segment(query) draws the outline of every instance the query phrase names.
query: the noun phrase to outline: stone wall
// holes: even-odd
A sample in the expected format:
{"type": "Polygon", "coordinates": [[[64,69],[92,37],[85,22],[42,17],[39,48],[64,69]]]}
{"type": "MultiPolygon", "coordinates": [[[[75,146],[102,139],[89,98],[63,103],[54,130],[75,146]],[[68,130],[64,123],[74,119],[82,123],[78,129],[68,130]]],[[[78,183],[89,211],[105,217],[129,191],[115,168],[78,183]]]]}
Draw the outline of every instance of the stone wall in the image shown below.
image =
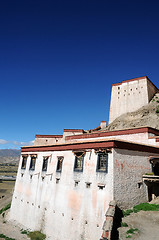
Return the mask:
{"type": "Polygon", "coordinates": [[[103,230],[102,235],[100,239],[101,240],[111,240],[112,231],[113,229],[113,225],[115,213],[116,207],[116,203],[115,201],[111,201],[109,204],[109,207],[105,215],[105,219],[102,230],[103,230]]]}
{"type": "Polygon", "coordinates": [[[146,202],[148,199],[147,187],[143,182],[142,177],[145,173],[150,172],[152,171],[150,162],[149,161],[149,156],[152,155],[156,155],[150,153],[140,152],[121,149],[114,149],[113,151],[114,171],[114,199],[117,203],[119,207],[125,208],[129,208],[133,206],[142,202],[146,202]]]}

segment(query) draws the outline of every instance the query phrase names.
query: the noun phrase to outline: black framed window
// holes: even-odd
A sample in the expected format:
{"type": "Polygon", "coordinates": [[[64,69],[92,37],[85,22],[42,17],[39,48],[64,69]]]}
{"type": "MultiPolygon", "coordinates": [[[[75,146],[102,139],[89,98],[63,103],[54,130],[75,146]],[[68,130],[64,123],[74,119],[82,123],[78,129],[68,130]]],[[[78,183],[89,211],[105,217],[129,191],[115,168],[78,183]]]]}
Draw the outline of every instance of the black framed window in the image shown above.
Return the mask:
{"type": "Polygon", "coordinates": [[[73,154],[75,154],[74,172],[75,171],[83,171],[84,156],[84,152],[77,152],[73,154]]]}
{"type": "Polygon", "coordinates": [[[35,167],[37,155],[31,155],[30,168],[28,169],[32,170],[35,170],[35,167]]]}
{"type": "Polygon", "coordinates": [[[108,172],[108,153],[102,152],[98,152],[97,159],[97,171],[102,172],[108,172]]]}
{"type": "Polygon", "coordinates": [[[48,161],[49,157],[43,157],[43,160],[42,171],[47,171],[48,161]]]}
{"type": "Polygon", "coordinates": [[[58,156],[57,159],[57,166],[56,170],[57,172],[61,172],[62,171],[62,167],[64,158],[63,156],[58,156]]]}
{"type": "Polygon", "coordinates": [[[27,159],[28,155],[22,155],[22,162],[21,169],[26,169],[26,167],[27,159]]]}

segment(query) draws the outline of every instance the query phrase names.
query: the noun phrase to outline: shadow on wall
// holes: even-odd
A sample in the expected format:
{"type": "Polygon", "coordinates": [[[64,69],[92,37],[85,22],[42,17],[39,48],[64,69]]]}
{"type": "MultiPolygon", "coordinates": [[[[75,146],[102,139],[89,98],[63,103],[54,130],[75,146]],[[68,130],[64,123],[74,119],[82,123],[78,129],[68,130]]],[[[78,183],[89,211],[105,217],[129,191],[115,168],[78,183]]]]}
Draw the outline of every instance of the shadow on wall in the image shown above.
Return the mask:
{"type": "Polygon", "coordinates": [[[121,225],[123,214],[121,209],[117,206],[116,205],[114,217],[112,230],[111,235],[111,240],[117,240],[119,239],[119,235],[118,228],[122,226],[121,225]]]}

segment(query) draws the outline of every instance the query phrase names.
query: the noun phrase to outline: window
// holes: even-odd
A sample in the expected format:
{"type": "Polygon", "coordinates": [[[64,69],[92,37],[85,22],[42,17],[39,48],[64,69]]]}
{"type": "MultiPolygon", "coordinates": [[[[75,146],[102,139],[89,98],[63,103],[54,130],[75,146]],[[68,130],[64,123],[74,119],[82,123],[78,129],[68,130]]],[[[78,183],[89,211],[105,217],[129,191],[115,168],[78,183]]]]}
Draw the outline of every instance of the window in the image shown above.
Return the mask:
{"type": "Polygon", "coordinates": [[[58,156],[57,159],[57,166],[56,171],[61,172],[62,170],[62,166],[64,158],[63,156],[58,156]]]}
{"type": "Polygon", "coordinates": [[[31,155],[30,168],[30,170],[35,170],[35,166],[37,155],[31,155]]]}
{"type": "Polygon", "coordinates": [[[43,160],[42,171],[47,171],[48,162],[48,158],[50,157],[43,157],[43,160]]]}
{"type": "Polygon", "coordinates": [[[108,170],[108,154],[104,152],[98,152],[97,167],[97,171],[102,172],[107,172],[108,170]]]}
{"type": "Polygon", "coordinates": [[[21,169],[25,169],[26,167],[27,159],[28,155],[22,155],[22,162],[21,169]]]}
{"type": "Polygon", "coordinates": [[[75,171],[83,171],[83,167],[84,157],[85,152],[78,152],[74,153],[75,157],[75,161],[74,168],[75,171]]]}

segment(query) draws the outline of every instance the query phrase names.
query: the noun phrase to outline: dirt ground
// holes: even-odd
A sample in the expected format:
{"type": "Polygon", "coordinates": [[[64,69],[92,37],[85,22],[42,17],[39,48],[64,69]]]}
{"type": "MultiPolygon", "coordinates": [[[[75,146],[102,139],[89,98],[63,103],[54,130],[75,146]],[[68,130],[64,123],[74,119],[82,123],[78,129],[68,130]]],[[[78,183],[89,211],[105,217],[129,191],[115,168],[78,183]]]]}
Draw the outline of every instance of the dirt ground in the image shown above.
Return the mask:
{"type": "MultiPolygon", "coordinates": [[[[14,223],[9,222],[8,220],[9,210],[5,212],[5,216],[3,218],[1,213],[0,215],[0,234],[3,234],[8,237],[18,240],[29,240],[30,238],[23,234],[21,234],[21,227],[14,223]]],[[[8,182],[3,181],[5,182],[0,182],[0,209],[1,209],[7,205],[7,204],[11,202],[14,186],[15,182],[11,182],[7,181],[8,182]]],[[[0,240],[1,240],[4,238],[0,238],[0,240]]]]}
{"type": "Polygon", "coordinates": [[[128,216],[123,218],[123,222],[126,222],[128,225],[128,227],[124,227],[117,229],[119,230],[120,240],[126,240],[129,238],[125,238],[129,235],[131,235],[131,239],[146,240],[158,240],[159,238],[159,212],[148,211],[148,212],[141,211],[137,213],[130,213],[132,214],[128,216]],[[137,228],[139,231],[134,234],[126,234],[126,231],[130,229],[131,228],[137,228]]]}
{"type": "MultiPolygon", "coordinates": [[[[122,227],[118,229],[120,238],[120,240],[134,239],[143,240],[159,240],[159,211],[141,211],[137,213],[132,213],[128,216],[123,218],[122,221],[128,224],[128,227],[122,227]],[[137,231],[133,234],[126,234],[126,232],[131,228],[136,228],[140,231],[137,231]],[[128,239],[128,235],[132,236],[130,237],[128,239]]],[[[155,204],[159,204],[159,198],[154,199],[156,200],[151,201],[151,203],[155,204]]]]}
{"type": "MultiPolygon", "coordinates": [[[[3,234],[8,237],[12,238],[16,240],[27,240],[31,239],[29,238],[24,234],[21,234],[20,228],[21,229],[19,226],[12,224],[14,223],[9,223],[7,220],[6,223],[1,215],[0,217],[0,233],[3,234]]],[[[0,239],[4,239],[2,238],[0,238],[0,239]]]]}

